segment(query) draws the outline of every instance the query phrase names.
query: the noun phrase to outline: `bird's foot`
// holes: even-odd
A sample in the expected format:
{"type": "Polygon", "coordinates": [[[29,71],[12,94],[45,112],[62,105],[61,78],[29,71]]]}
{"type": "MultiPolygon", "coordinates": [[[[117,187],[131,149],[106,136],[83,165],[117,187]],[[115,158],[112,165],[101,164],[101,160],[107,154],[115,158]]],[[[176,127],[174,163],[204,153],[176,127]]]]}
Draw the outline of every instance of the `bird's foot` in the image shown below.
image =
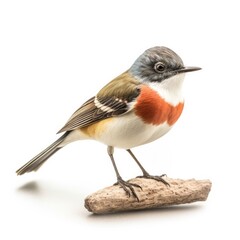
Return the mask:
{"type": "Polygon", "coordinates": [[[140,185],[133,183],[127,182],[129,181],[125,181],[120,177],[118,177],[117,182],[113,185],[118,185],[123,188],[127,195],[130,197],[131,195],[132,194],[137,200],[139,203],[139,199],[137,194],[134,188],[135,187],[140,188],[142,191],[142,187],[140,185]]]}
{"type": "Polygon", "coordinates": [[[144,175],[136,177],[138,178],[142,178],[151,179],[161,182],[167,186],[170,187],[170,185],[163,177],[167,176],[165,175],[167,174],[163,174],[159,176],[154,176],[147,173],[144,173],[144,175]]]}

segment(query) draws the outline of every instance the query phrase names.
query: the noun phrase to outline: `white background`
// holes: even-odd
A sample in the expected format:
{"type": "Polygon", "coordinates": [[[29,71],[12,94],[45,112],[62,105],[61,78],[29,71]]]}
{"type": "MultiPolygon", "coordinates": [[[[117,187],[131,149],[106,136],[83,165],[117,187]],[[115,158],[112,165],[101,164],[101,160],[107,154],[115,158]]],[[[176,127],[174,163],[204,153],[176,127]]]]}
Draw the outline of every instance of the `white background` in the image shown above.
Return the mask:
{"type": "MultiPolygon", "coordinates": [[[[54,1],[50,0],[32,1],[8,1],[0,1],[0,105],[1,109],[0,212],[1,225],[0,238],[7,239],[166,239],[239,239],[239,185],[239,102],[239,59],[240,49],[238,1],[153,1],[106,1],[54,1]],[[110,80],[127,69],[144,50],[155,45],[168,46],[179,54],[186,65],[203,67],[202,71],[187,74],[184,86],[186,104],[183,114],[171,132],[156,142],[134,149],[135,153],[149,172],[156,174],[167,173],[169,177],[188,179],[188,178],[209,179],[213,182],[212,190],[207,201],[182,207],[99,216],[92,215],[84,207],[84,198],[89,194],[115,182],[115,175],[103,144],[91,141],[77,142],[68,146],[49,160],[39,172],[16,177],[15,170],[56,139],[55,133],[60,129],[74,111],[86,100],[96,94],[99,89],[110,80]]],[[[127,153],[119,150],[114,154],[123,178],[128,179],[140,174],[139,170],[127,153]]]]}

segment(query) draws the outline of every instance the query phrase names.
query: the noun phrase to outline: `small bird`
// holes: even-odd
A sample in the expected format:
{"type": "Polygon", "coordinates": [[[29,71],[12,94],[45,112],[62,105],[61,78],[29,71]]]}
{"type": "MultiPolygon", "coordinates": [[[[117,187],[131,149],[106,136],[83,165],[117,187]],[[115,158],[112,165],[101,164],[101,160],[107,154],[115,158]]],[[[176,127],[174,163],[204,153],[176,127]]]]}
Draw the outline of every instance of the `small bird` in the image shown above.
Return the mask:
{"type": "Polygon", "coordinates": [[[113,165],[117,179],[117,183],[130,197],[131,193],[138,200],[134,187],[142,188],[139,185],[123,180],[118,170],[113,156],[114,148],[118,148],[125,149],[135,161],[140,168],[143,174],[141,177],[145,178],[154,179],[163,183],[169,185],[162,176],[154,176],[149,174],[140,163],[130,149],[156,140],[161,137],[169,131],[181,115],[184,105],[182,90],[182,86],[184,78],[186,72],[190,72],[202,69],[198,67],[185,67],[182,60],[175,52],[168,48],[157,46],[146,50],[142,55],[140,55],[129,69],[111,81],[106,85],[93,97],[88,100],[78,109],[73,114],[64,126],[60,129],[58,133],[65,133],[48,147],[16,171],[18,175],[37,170],[43,165],[49,157],[68,144],[76,140],[93,139],[103,143],[107,146],[107,151],[113,165]]]}

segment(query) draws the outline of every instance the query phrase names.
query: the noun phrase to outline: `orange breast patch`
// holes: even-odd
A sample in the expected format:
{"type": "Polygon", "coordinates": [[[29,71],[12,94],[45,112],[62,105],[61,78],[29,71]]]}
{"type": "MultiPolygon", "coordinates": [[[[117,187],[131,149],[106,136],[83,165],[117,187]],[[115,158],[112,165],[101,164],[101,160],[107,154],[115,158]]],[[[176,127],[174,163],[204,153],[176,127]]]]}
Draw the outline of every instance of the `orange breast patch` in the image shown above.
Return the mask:
{"type": "Polygon", "coordinates": [[[135,106],[135,114],[142,118],[143,121],[149,124],[158,125],[159,125],[167,121],[168,125],[172,125],[177,121],[181,114],[183,109],[184,104],[182,103],[177,104],[179,105],[173,106],[168,103],[162,98],[161,98],[157,92],[146,86],[142,86],[140,96],[137,98],[137,102],[135,106]]]}

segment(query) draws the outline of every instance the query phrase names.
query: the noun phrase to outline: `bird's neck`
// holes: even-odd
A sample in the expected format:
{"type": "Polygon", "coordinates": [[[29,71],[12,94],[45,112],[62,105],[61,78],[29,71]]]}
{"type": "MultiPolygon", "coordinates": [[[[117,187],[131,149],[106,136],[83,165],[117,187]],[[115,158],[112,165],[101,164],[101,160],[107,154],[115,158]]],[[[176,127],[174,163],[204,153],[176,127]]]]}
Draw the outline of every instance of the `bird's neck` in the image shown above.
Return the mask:
{"type": "Polygon", "coordinates": [[[179,74],[175,76],[174,76],[159,83],[160,82],[151,82],[146,84],[153,89],[167,102],[173,106],[175,106],[182,102],[183,102],[182,87],[182,86],[184,79],[184,74],[179,74]]]}

